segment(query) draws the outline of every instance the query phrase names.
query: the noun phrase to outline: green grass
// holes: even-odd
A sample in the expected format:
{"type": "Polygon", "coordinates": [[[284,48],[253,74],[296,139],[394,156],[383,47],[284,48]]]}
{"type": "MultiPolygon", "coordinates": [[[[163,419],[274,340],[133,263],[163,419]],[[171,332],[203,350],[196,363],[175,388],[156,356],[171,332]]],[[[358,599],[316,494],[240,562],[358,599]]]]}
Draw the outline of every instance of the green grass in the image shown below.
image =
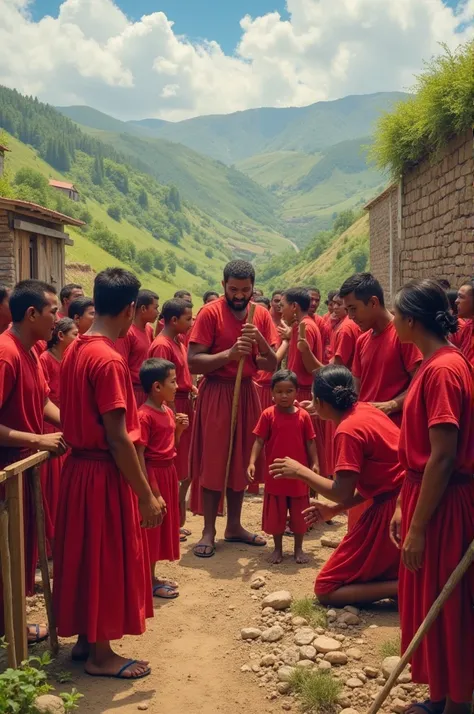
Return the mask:
{"type": "Polygon", "coordinates": [[[324,627],[327,623],[326,610],[322,607],[318,605],[313,597],[309,596],[293,601],[291,607],[291,611],[294,616],[299,616],[305,618],[312,627],[324,627]]]}
{"type": "Polygon", "coordinates": [[[401,650],[401,639],[399,635],[392,639],[384,641],[380,646],[380,653],[383,658],[394,656],[400,656],[401,650]]]}
{"type": "Polygon", "coordinates": [[[328,672],[316,670],[312,671],[296,668],[290,680],[290,686],[293,691],[299,694],[301,703],[304,710],[310,712],[317,712],[323,714],[330,714],[336,711],[336,707],[337,699],[342,690],[343,686],[341,682],[331,676],[328,672]]]}
{"type": "Polygon", "coordinates": [[[293,189],[313,168],[318,162],[320,154],[307,154],[295,151],[279,151],[265,154],[260,154],[249,158],[237,164],[237,168],[261,185],[270,188],[278,194],[286,189],[293,189]]]}

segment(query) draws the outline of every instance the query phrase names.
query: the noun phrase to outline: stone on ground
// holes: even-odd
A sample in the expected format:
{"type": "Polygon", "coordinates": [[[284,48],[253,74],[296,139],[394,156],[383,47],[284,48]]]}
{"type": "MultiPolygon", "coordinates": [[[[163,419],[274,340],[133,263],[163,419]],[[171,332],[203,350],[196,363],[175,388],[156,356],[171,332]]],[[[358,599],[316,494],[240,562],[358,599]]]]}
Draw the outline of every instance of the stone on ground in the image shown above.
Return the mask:
{"type": "Polygon", "coordinates": [[[65,708],[62,699],[56,696],[48,694],[40,696],[36,698],[34,704],[39,714],[65,714],[65,708]]]}
{"type": "Polygon", "coordinates": [[[287,666],[283,666],[278,669],[277,675],[280,682],[289,682],[295,670],[295,668],[293,667],[287,666]]]}
{"type": "Polygon", "coordinates": [[[332,665],[340,666],[348,663],[348,657],[346,653],[338,651],[331,651],[325,654],[324,659],[332,665]]]}
{"type": "Polygon", "coordinates": [[[243,628],[241,631],[241,636],[242,640],[250,640],[259,638],[262,634],[262,632],[259,628],[249,627],[247,628],[243,628]]]}
{"type": "Polygon", "coordinates": [[[391,703],[390,708],[392,712],[395,712],[395,714],[402,714],[406,710],[407,706],[406,702],[398,698],[395,698],[391,703]]]}
{"type": "Polygon", "coordinates": [[[262,632],[261,637],[262,641],[269,642],[276,642],[282,639],[284,635],[284,629],[279,625],[274,625],[274,626],[262,632]]]}
{"type": "Polygon", "coordinates": [[[339,713],[342,714],[359,714],[357,710],[352,708],[345,708],[339,713]]]}
{"type": "Polygon", "coordinates": [[[294,627],[298,627],[299,628],[308,625],[308,621],[304,618],[299,616],[296,616],[292,618],[291,623],[294,627]]]}
{"type": "Polygon", "coordinates": [[[320,540],[322,546],[336,549],[340,544],[341,542],[341,539],[334,537],[324,537],[320,540]]]}
{"type": "Polygon", "coordinates": [[[328,621],[331,621],[336,619],[337,617],[337,611],[333,609],[329,609],[326,614],[327,616],[328,621]]]}
{"type": "Polygon", "coordinates": [[[315,637],[315,633],[312,629],[308,627],[304,627],[296,631],[294,641],[296,645],[301,646],[310,645],[313,641],[315,637]]]}
{"type": "Polygon", "coordinates": [[[343,609],[347,612],[351,613],[355,615],[359,615],[360,612],[359,609],[353,606],[349,605],[343,607],[343,609]]]}
{"type": "Polygon", "coordinates": [[[311,660],[307,659],[299,660],[296,666],[301,668],[304,669],[309,669],[313,667],[315,663],[311,660]]]}
{"type": "Polygon", "coordinates": [[[357,648],[350,648],[346,650],[346,654],[352,659],[359,660],[362,658],[362,652],[357,648]]]}
{"type": "Polygon", "coordinates": [[[314,640],[313,645],[318,652],[325,654],[329,652],[336,651],[341,649],[341,643],[334,639],[330,637],[324,636],[319,636],[314,640]]]}
{"type": "Polygon", "coordinates": [[[292,602],[292,596],[290,592],[282,590],[283,591],[277,591],[266,596],[262,601],[262,608],[266,608],[269,607],[273,610],[283,610],[289,608],[292,602]]]}
{"type": "Polygon", "coordinates": [[[345,612],[340,616],[338,617],[337,622],[339,624],[356,625],[360,624],[360,618],[353,613],[349,612],[345,612]]]}
{"type": "Polygon", "coordinates": [[[347,686],[353,689],[358,688],[363,686],[363,682],[359,679],[355,677],[352,677],[345,682],[346,686],[347,686]]]}
{"type": "Polygon", "coordinates": [[[285,694],[289,692],[290,688],[290,683],[286,681],[282,681],[284,682],[279,682],[277,685],[277,691],[281,694],[285,694]]]}
{"type": "Polygon", "coordinates": [[[316,654],[317,654],[316,650],[313,646],[309,645],[305,645],[307,646],[301,646],[300,649],[300,653],[301,657],[305,660],[315,660],[316,658],[316,654]]]}
{"type": "Polygon", "coordinates": [[[391,656],[385,658],[382,663],[382,673],[387,680],[397,665],[399,664],[401,658],[398,656],[391,656]]]}
{"type": "Polygon", "coordinates": [[[363,670],[366,676],[372,679],[379,677],[380,671],[377,667],[367,666],[363,668],[363,670]]]}
{"type": "Polygon", "coordinates": [[[318,669],[322,671],[328,671],[333,668],[332,667],[331,663],[327,661],[324,660],[320,661],[318,665],[318,669]]]}
{"type": "Polygon", "coordinates": [[[252,579],[252,580],[250,584],[250,588],[254,590],[257,590],[265,586],[266,582],[264,577],[262,576],[257,576],[252,579]]]}
{"type": "Polygon", "coordinates": [[[280,657],[281,661],[283,661],[285,665],[294,666],[299,661],[300,657],[300,650],[296,647],[292,646],[292,647],[287,648],[282,652],[280,657]]]}

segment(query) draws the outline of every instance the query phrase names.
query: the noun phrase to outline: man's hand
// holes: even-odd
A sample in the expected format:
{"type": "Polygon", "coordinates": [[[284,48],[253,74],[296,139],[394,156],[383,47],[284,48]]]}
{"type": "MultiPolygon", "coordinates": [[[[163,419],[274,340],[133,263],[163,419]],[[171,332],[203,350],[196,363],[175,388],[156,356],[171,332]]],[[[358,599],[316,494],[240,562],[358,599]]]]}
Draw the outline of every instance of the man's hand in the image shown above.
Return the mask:
{"type": "Polygon", "coordinates": [[[297,479],[299,470],[302,468],[302,464],[295,460],[288,457],[276,459],[270,466],[269,469],[271,476],[277,480],[283,478],[297,479]]]}
{"type": "Polygon", "coordinates": [[[249,338],[253,343],[258,344],[263,340],[263,338],[260,332],[256,326],[250,323],[246,323],[242,328],[242,336],[249,338]]]}
{"type": "Polygon", "coordinates": [[[246,475],[249,482],[249,483],[253,483],[255,478],[255,473],[256,469],[255,464],[249,464],[246,475]]]}
{"type": "Polygon", "coordinates": [[[66,453],[68,447],[65,441],[61,432],[56,432],[54,433],[44,434],[40,436],[38,444],[38,449],[41,451],[47,451],[55,455],[60,456],[66,453]]]}
{"type": "Polygon", "coordinates": [[[179,413],[178,412],[175,416],[176,426],[176,432],[181,433],[189,427],[189,418],[187,414],[179,413]]]}
{"type": "Polygon", "coordinates": [[[156,497],[150,492],[150,496],[143,500],[139,500],[139,509],[142,520],[141,526],[144,528],[153,528],[162,524],[164,514],[161,506],[156,497]]]}
{"type": "Polygon", "coordinates": [[[418,571],[422,566],[425,547],[425,531],[416,531],[410,528],[406,536],[401,549],[402,551],[402,561],[406,568],[412,572],[418,571]]]}
{"type": "Polygon", "coordinates": [[[247,336],[241,335],[233,346],[229,352],[229,361],[239,361],[242,357],[246,357],[252,354],[254,342],[247,336]]]}
{"type": "Polygon", "coordinates": [[[373,406],[389,416],[393,413],[398,410],[398,405],[395,400],[391,400],[386,402],[371,402],[372,406],[373,406]]]}
{"type": "Polygon", "coordinates": [[[318,503],[312,505],[302,512],[307,525],[311,525],[317,523],[330,521],[339,512],[337,507],[336,507],[318,503]]]}

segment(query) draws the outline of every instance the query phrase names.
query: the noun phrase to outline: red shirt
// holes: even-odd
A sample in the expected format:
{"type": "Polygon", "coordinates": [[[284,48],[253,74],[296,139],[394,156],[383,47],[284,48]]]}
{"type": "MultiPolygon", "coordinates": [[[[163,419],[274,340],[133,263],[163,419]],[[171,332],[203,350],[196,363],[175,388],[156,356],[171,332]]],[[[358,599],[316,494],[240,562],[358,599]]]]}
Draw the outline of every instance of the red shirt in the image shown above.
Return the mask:
{"type": "Polygon", "coordinates": [[[472,365],[474,366],[474,320],[470,319],[465,321],[458,319],[459,326],[457,332],[450,336],[450,341],[458,347],[472,365]]]}
{"type": "MultiPolygon", "coordinates": [[[[216,354],[231,348],[241,334],[242,328],[246,323],[247,317],[242,320],[237,319],[234,313],[228,305],[224,296],[203,306],[196,318],[190,337],[189,342],[203,345],[209,348],[209,354],[216,354]]],[[[257,303],[253,322],[270,346],[273,340],[274,328],[271,318],[267,309],[257,303]]],[[[207,375],[209,377],[219,377],[229,379],[235,378],[238,368],[238,361],[233,361],[207,375]]],[[[246,358],[244,363],[243,374],[244,378],[252,377],[257,371],[256,357],[258,353],[256,344],[253,355],[246,358]]]]}
{"type": "Polygon", "coordinates": [[[332,333],[331,340],[331,345],[330,349],[332,354],[332,358],[339,357],[347,368],[351,370],[354,358],[355,348],[357,340],[361,334],[361,331],[357,324],[347,316],[335,327],[332,333]]]}
{"type": "Polygon", "coordinates": [[[32,351],[36,354],[38,358],[47,350],[47,342],[43,340],[40,340],[36,342],[32,348],[32,351]]]}
{"type": "MultiPolygon", "coordinates": [[[[313,381],[313,375],[306,370],[303,362],[302,355],[297,346],[299,325],[294,325],[288,352],[288,369],[294,372],[297,377],[299,387],[307,387],[312,385],[313,381]]],[[[322,362],[322,342],[320,332],[315,322],[310,316],[305,316],[302,321],[306,327],[306,340],[310,347],[311,351],[320,362],[322,362]]]]}
{"type": "MultiPolygon", "coordinates": [[[[48,397],[49,391],[40,362],[34,350],[27,351],[16,337],[8,330],[0,335],[0,423],[15,430],[28,433],[37,434],[43,434],[43,415],[45,403],[48,397]]],[[[3,447],[0,450],[0,462],[4,465],[21,458],[21,450],[3,447]]]]}
{"type": "Polygon", "coordinates": [[[125,360],[129,367],[133,385],[140,385],[139,373],[143,362],[147,359],[149,349],[153,341],[153,329],[151,325],[147,324],[145,330],[141,330],[132,323],[126,336],[117,340],[115,347],[125,360]]]}
{"type": "MultiPolygon", "coordinates": [[[[287,413],[282,411],[276,406],[271,406],[263,411],[253,432],[255,436],[262,438],[265,442],[265,449],[268,466],[277,458],[289,457],[308,467],[312,467],[308,460],[308,455],[306,446],[308,441],[315,439],[315,433],[311,418],[306,411],[298,407],[294,413],[287,413]]],[[[276,480],[270,476],[267,469],[265,477],[265,492],[270,494],[297,497],[305,496],[308,492],[308,487],[299,480],[287,479],[280,479],[276,480]]]]}
{"type": "Polygon", "coordinates": [[[145,445],[145,460],[149,462],[170,460],[176,456],[175,437],[175,433],[176,427],[174,414],[169,407],[164,406],[164,412],[144,404],[139,409],[138,413],[141,433],[140,440],[140,444],[145,445]]]}
{"type": "Polygon", "coordinates": [[[325,354],[328,343],[329,344],[331,332],[328,322],[323,317],[316,313],[313,318],[320,332],[321,336],[323,351],[323,357],[325,354]]]}
{"type": "Polygon", "coordinates": [[[102,415],[118,409],[124,409],[126,416],[126,426],[129,437],[134,442],[138,441],[140,432],[135,399],[129,371],[124,360],[117,352],[113,342],[104,336],[82,334],[67,349],[62,360],[60,374],[61,414],[65,440],[75,450],[109,450],[102,419],[102,415]]]}
{"type": "MultiPolygon", "coordinates": [[[[255,383],[261,386],[270,386],[271,382],[274,372],[270,372],[263,370],[258,370],[253,378],[255,383]]],[[[272,338],[270,343],[269,343],[272,349],[277,349],[281,343],[281,339],[277,331],[275,324],[272,319],[272,338]]]]}
{"type": "MultiPolygon", "coordinates": [[[[360,335],[357,341],[352,368],[353,375],[360,380],[360,387],[359,400],[365,402],[385,402],[393,399],[406,390],[411,380],[410,375],[421,362],[422,356],[418,349],[412,344],[401,344],[398,337],[392,320],[382,333],[376,335],[370,330],[360,335]]],[[[393,415],[394,422],[400,425],[402,412],[393,415]]]]}
{"type": "Polygon", "coordinates": [[[356,486],[361,495],[368,499],[383,493],[392,491],[402,484],[404,473],[398,458],[399,429],[393,421],[381,411],[369,404],[359,402],[346,413],[341,422],[336,428],[334,440],[335,472],[349,471],[357,473],[359,477],[356,486]]]}
{"type": "Polygon", "coordinates": [[[175,340],[160,333],[153,342],[149,350],[148,357],[161,358],[171,361],[175,365],[178,388],[179,391],[190,392],[193,385],[192,377],[188,366],[187,357],[187,349],[181,342],[177,343],[175,340]]]}
{"type": "Polygon", "coordinates": [[[430,358],[423,362],[412,381],[404,405],[404,417],[401,431],[399,455],[401,464],[408,470],[423,473],[431,453],[429,437],[429,428],[441,424],[454,424],[459,430],[457,455],[453,471],[472,475],[474,463],[474,405],[473,372],[465,358],[458,350],[452,347],[442,347],[430,358]]]}
{"type": "Polygon", "coordinates": [[[50,351],[44,351],[41,355],[39,360],[43,370],[45,378],[49,387],[50,392],[49,395],[50,400],[59,408],[60,406],[60,387],[59,383],[60,375],[60,368],[61,364],[50,351]]]}

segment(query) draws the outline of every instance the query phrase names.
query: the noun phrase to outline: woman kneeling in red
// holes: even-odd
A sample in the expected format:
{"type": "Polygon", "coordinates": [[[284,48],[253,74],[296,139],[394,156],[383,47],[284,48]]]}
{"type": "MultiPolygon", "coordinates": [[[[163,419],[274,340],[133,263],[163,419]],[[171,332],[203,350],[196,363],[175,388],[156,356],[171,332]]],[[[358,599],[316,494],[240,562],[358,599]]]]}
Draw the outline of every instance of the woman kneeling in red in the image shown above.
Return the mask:
{"type": "MultiPolygon", "coordinates": [[[[405,402],[400,441],[400,461],[408,472],[401,494],[401,503],[392,521],[393,539],[401,544],[402,562],[400,573],[399,595],[402,635],[402,650],[406,648],[474,537],[474,484],[473,471],[474,449],[473,376],[468,359],[447,341],[447,335],[457,330],[457,319],[450,314],[446,293],[436,281],[424,280],[405,285],[395,299],[395,325],[400,341],[418,346],[424,359],[409,388],[405,402]]],[[[469,712],[474,682],[474,564],[450,597],[412,658],[412,677],[415,682],[429,684],[430,701],[410,706],[411,713],[460,714],[469,712]]]]}
{"type": "Polygon", "coordinates": [[[337,365],[330,365],[321,369],[315,378],[313,388],[314,406],[320,418],[333,421],[336,425],[334,442],[335,468],[334,482],[322,477],[292,459],[276,459],[270,469],[275,478],[299,478],[321,495],[339,504],[335,506],[317,504],[306,510],[307,522],[327,521],[336,515],[369,499],[375,500],[354,527],[346,536],[318,575],[315,585],[315,591],[321,603],[338,607],[353,603],[366,603],[397,596],[399,552],[390,539],[389,527],[395,508],[403,476],[398,460],[399,429],[384,413],[367,403],[358,403],[352,376],[347,368],[337,365]]]}

